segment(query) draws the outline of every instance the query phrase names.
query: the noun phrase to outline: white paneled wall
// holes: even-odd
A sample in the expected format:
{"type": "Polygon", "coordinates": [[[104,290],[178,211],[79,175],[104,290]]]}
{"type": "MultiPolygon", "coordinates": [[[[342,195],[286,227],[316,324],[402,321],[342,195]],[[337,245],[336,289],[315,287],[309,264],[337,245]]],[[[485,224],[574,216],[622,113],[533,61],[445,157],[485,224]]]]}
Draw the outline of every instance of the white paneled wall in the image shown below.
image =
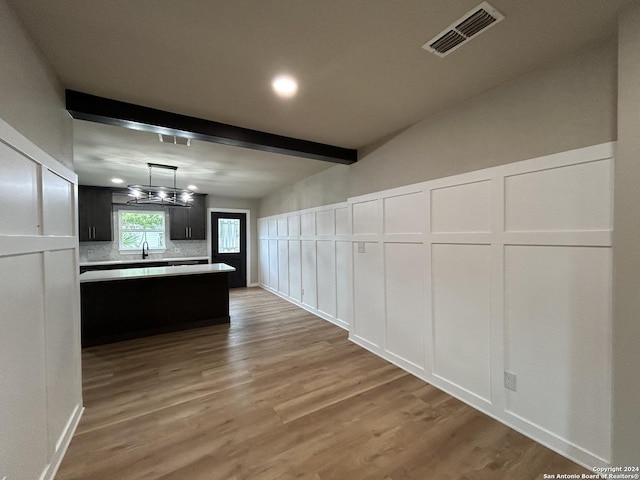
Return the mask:
{"type": "Polygon", "coordinates": [[[351,243],[347,204],[343,203],[258,219],[258,231],[260,246],[260,282],[261,286],[344,328],[348,328],[352,314],[352,270],[351,243]]]}
{"type": "MultiPolygon", "coordinates": [[[[613,144],[604,144],[349,199],[353,249],[353,321],[350,326],[350,339],[585,466],[605,466],[610,458],[611,374],[611,252],[613,144]],[[504,388],[504,371],[516,374],[516,392],[504,388]]],[[[324,216],[315,226],[331,224],[324,216]]],[[[335,249],[339,257],[344,246],[335,249]]]]}
{"type": "Polygon", "coordinates": [[[53,479],[78,422],[82,411],[80,357],[80,306],[78,276],[78,252],[76,201],[77,176],[37,147],[0,119],[0,408],[0,477],[6,475],[7,479],[53,479]]]}

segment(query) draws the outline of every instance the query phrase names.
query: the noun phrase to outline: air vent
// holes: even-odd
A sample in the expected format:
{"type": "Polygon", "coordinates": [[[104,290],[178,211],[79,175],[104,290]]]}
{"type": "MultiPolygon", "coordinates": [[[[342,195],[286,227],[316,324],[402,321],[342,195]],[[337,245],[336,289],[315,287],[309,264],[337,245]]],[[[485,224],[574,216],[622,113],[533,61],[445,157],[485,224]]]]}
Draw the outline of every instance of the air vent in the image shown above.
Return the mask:
{"type": "Polygon", "coordinates": [[[180,145],[190,146],[190,138],[171,135],[158,134],[159,138],[162,143],[167,143],[171,144],[180,145]]]}
{"type": "Polygon", "coordinates": [[[494,8],[488,2],[484,2],[456,21],[421,47],[439,56],[443,57],[452,52],[478,34],[503,20],[504,16],[494,8]]]}

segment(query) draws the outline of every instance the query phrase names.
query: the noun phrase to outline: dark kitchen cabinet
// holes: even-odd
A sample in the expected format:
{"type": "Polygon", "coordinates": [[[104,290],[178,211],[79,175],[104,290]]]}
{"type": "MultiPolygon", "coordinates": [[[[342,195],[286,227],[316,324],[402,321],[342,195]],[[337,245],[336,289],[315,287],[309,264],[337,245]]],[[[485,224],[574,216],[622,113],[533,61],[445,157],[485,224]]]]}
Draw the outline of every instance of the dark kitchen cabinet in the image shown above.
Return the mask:
{"type": "Polygon", "coordinates": [[[112,193],[111,189],[98,187],[78,186],[79,239],[80,242],[93,241],[112,241],[112,193]]]}
{"type": "Polygon", "coordinates": [[[206,240],[206,195],[195,194],[192,206],[189,208],[172,208],[169,210],[170,220],[170,240],[206,240]]]}

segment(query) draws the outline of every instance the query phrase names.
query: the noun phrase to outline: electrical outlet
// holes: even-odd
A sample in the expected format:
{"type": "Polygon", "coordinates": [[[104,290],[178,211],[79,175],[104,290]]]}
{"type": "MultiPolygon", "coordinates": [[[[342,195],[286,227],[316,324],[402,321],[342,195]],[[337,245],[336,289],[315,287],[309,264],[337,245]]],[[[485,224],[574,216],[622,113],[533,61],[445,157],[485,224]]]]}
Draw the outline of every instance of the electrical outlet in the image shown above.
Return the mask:
{"type": "Polygon", "coordinates": [[[505,370],[504,373],[504,387],[511,390],[515,392],[516,390],[516,381],[517,379],[516,374],[505,370]]]}
{"type": "Polygon", "coordinates": [[[358,253],[365,253],[365,243],[363,242],[359,242],[358,245],[358,253]]]}

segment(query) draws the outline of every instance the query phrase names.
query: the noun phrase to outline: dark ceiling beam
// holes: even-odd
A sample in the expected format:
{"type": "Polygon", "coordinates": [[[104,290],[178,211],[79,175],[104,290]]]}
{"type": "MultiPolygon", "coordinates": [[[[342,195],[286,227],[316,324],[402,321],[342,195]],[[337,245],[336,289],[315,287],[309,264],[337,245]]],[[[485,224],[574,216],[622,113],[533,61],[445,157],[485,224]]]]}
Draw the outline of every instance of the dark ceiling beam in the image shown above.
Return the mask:
{"type": "Polygon", "coordinates": [[[161,134],[174,135],[211,142],[266,151],[343,164],[351,164],[357,161],[358,153],[356,149],[350,149],[299,139],[249,129],[132,104],[67,89],[65,93],[66,99],[66,108],[73,118],[161,134]]]}

